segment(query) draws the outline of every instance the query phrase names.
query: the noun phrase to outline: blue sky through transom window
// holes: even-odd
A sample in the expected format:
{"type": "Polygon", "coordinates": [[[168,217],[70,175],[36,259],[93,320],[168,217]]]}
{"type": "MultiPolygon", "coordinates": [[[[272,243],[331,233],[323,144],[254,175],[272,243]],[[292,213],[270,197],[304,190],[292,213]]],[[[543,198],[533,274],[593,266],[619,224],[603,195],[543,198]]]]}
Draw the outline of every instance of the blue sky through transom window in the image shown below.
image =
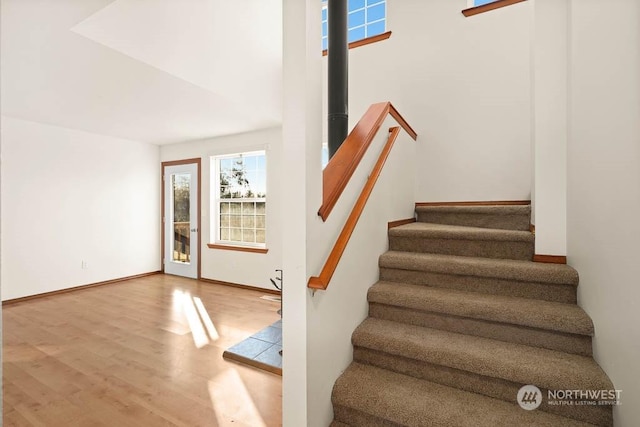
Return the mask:
{"type": "Polygon", "coordinates": [[[498,0],[474,0],[473,6],[480,6],[497,1],[498,0]]]}
{"type": "MultiPolygon", "coordinates": [[[[386,30],[386,0],[348,0],[348,41],[349,43],[384,33],[386,30]]],[[[325,50],[328,46],[328,19],[327,0],[322,0],[322,49],[325,50]]]]}

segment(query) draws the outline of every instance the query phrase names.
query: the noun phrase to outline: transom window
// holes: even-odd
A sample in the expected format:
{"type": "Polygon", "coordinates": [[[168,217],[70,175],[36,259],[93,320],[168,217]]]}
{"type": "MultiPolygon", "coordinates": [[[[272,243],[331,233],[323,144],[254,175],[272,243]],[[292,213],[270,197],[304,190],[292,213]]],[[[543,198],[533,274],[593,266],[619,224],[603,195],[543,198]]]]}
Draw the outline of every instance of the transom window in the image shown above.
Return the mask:
{"type": "MultiPolygon", "coordinates": [[[[357,41],[384,33],[386,29],[386,0],[348,0],[348,43],[357,41]]],[[[327,0],[322,0],[322,50],[328,49],[328,17],[327,0]]]]}
{"type": "Polygon", "coordinates": [[[470,0],[470,4],[469,7],[475,7],[480,6],[497,1],[498,0],[470,0]]]}
{"type": "Polygon", "coordinates": [[[212,188],[212,197],[214,201],[211,230],[214,243],[245,246],[265,247],[266,239],[266,157],[264,151],[260,151],[212,157],[212,188]]]}

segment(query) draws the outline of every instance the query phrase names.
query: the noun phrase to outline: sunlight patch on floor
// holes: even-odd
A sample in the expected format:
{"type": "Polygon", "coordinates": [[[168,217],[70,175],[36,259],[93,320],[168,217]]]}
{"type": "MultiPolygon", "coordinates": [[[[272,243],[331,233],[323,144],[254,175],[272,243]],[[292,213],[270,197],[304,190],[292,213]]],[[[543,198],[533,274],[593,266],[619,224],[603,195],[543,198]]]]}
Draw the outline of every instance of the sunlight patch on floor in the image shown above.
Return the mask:
{"type": "Polygon", "coordinates": [[[223,426],[228,425],[238,425],[236,421],[254,427],[266,427],[265,423],[246,388],[244,383],[238,372],[233,367],[222,372],[208,382],[208,387],[211,400],[216,417],[219,425],[223,426]],[[228,390],[235,390],[231,396],[228,392],[228,390]]]}
{"type": "Polygon", "coordinates": [[[217,330],[210,317],[202,301],[199,297],[193,297],[193,301],[198,312],[201,320],[206,330],[209,337],[212,341],[217,341],[220,337],[217,330]]]}
{"type": "Polygon", "coordinates": [[[174,314],[178,314],[185,317],[192,335],[196,348],[203,348],[212,341],[216,341],[220,338],[219,334],[202,301],[199,297],[192,297],[190,292],[176,289],[173,293],[172,308],[174,314]]]}

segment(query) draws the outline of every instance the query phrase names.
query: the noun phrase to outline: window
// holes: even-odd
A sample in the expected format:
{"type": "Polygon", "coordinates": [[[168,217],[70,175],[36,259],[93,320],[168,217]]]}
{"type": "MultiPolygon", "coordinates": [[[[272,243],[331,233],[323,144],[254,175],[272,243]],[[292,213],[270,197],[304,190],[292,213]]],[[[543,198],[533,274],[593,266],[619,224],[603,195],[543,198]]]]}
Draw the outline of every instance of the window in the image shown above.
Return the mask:
{"type": "MultiPolygon", "coordinates": [[[[386,31],[386,0],[348,0],[348,42],[350,43],[370,37],[382,34],[386,31]]],[[[328,19],[327,0],[322,0],[322,50],[328,49],[328,19]]]]}
{"type": "Polygon", "coordinates": [[[495,0],[472,0],[472,5],[469,7],[475,7],[484,5],[490,3],[497,1],[495,0]]]}
{"type": "Polygon", "coordinates": [[[265,248],[266,238],[266,157],[263,151],[212,157],[212,188],[212,197],[213,201],[212,212],[211,239],[217,244],[265,248]]]}
{"type": "Polygon", "coordinates": [[[487,12],[508,6],[526,1],[527,0],[467,0],[467,9],[462,10],[462,14],[466,17],[468,17],[487,12]]]}

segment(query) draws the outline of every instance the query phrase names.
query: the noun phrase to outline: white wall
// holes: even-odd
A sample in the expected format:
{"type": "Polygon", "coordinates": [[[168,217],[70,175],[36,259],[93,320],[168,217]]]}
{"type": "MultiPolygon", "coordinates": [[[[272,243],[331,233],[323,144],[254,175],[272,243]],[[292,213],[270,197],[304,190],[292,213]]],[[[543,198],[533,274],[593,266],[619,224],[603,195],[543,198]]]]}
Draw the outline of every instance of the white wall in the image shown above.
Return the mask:
{"type": "Polygon", "coordinates": [[[308,391],[308,340],[314,340],[307,332],[307,300],[309,292],[306,285],[310,273],[308,267],[308,251],[315,243],[307,237],[308,224],[313,222],[320,202],[321,105],[321,101],[320,12],[318,0],[283,0],[283,136],[282,140],[283,162],[286,166],[281,169],[280,181],[282,188],[287,188],[282,197],[282,208],[287,214],[287,222],[282,231],[284,280],[283,312],[283,427],[307,426],[309,420],[308,403],[313,397],[308,391]]]}
{"type": "Polygon", "coordinates": [[[536,227],[536,235],[535,248],[536,254],[555,255],[566,255],[566,184],[568,121],[567,111],[568,81],[568,24],[569,4],[568,0],[530,0],[533,9],[532,44],[532,84],[534,167],[534,178],[532,196],[533,207],[532,222],[536,227]]]}
{"type": "Polygon", "coordinates": [[[416,201],[521,200],[530,198],[532,160],[530,147],[531,131],[530,5],[526,2],[468,18],[460,13],[467,5],[465,0],[388,0],[388,29],[393,32],[389,40],[350,50],[350,120],[354,125],[371,103],[390,100],[418,132],[422,141],[418,148],[416,201]]]}
{"type": "MultiPolygon", "coordinates": [[[[416,148],[420,145],[403,132],[398,138],[376,185],[354,231],[327,290],[318,292],[307,300],[307,334],[308,427],[325,427],[332,421],[331,391],[336,379],[352,361],[352,351],[351,336],[354,330],[368,315],[367,291],[379,278],[378,257],[388,249],[387,222],[414,217],[414,173],[416,148]]],[[[390,117],[383,125],[326,222],[317,217],[307,225],[308,240],[314,243],[307,248],[309,270],[314,277],[319,274],[328,256],[388,137],[387,129],[396,124],[390,117]]]]}
{"type": "Polygon", "coordinates": [[[274,289],[268,278],[275,277],[275,269],[282,268],[282,248],[281,237],[283,217],[281,206],[281,186],[277,185],[281,166],[281,147],[282,131],[280,127],[266,130],[190,142],[160,146],[161,162],[194,158],[201,158],[201,177],[202,181],[201,194],[201,220],[200,229],[202,238],[201,257],[201,276],[205,278],[258,287],[274,289]],[[211,223],[210,215],[211,209],[211,199],[210,195],[211,185],[211,156],[253,151],[266,150],[267,162],[267,233],[266,238],[268,253],[263,254],[208,248],[206,243],[212,243],[210,239],[211,223]]]}
{"type": "Polygon", "coordinates": [[[103,136],[80,131],[10,118],[2,116],[2,188],[2,299],[10,299],[159,270],[160,266],[160,225],[158,212],[160,199],[158,146],[103,136]],[[87,261],[87,269],[82,269],[82,261],[87,261]]]}
{"type": "Polygon", "coordinates": [[[570,137],[568,145],[568,262],[580,272],[579,303],[593,319],[595,325],[594,356],[610,377],[617,389],[622,389],[622,405],[614,409],[616,426],[627,427],[637,426],[640,421],[640,314],[640,248],[640,108],[640,4],[635,0],[615,0],[604,3],[600,0],[573,0],[571,4],[570,109],[570,137]]]}

